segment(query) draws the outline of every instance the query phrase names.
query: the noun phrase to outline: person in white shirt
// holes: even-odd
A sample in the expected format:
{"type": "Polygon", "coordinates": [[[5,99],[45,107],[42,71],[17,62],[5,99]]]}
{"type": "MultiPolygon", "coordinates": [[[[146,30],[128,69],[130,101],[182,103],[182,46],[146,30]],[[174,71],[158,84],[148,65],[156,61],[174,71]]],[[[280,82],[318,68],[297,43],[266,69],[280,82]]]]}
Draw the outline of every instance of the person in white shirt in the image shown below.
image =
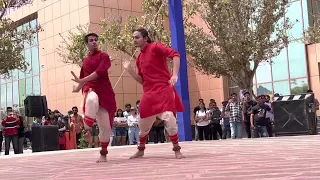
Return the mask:
{"type": "Polygon", "coordinates": [[[139,130],[138,123],[140,119],[140,117],[137,112],[137,111],[138,110],[133,107],[131,107],[130,114],[128,117],[128,125],[129,129],[128,133],[129,137],[129,144],[132,145],[137,144],[139,140],[139,130]]]}
{"type": "Polygon", "coordinates": [[[126,145],[127,129],[127,118],[124,117],[124,114],[122,110],[118,108],[117,113],[114,118],[114,124],[116,136],[116,144],[117,146],[126,145]]]}
{"type": "Polygon", "coordinates": [[[202,141],[205,139],[205,140],[209,140],[210,138],[210,130],[208,117],[207,112],[205,108],[205,107],[204,103],[199,103],[200,110],[197,111],[195,119],[198,130],[199,140],[202,141]]]}

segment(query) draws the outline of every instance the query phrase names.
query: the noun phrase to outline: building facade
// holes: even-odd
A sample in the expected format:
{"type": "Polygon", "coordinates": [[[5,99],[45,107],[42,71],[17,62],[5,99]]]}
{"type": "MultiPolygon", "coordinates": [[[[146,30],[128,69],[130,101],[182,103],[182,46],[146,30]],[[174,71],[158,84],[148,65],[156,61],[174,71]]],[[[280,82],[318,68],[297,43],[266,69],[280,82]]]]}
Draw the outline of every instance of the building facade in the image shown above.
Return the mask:
{"type": "MultiPolygon", "coordinates": [[[[73,82],[71,81],[72,77],[69,71],[79,72],[79,67],[71,64],[64,64],[57,52],[57,48],[61,45],[62,40],[61,35],[66,36],[69,31],[76,31],[76,26],[89,24],[90,31],[99,33],[99,22],[103,19],[111,15],[120,16],[125,20],[129,15],[134,15],[138,16],[142,15],[141,4],[142,0],[34,0],[33,4],[22,7],[16,10],[10,11],[10,18],[15,21],[22,22],[20,27],[41,25],[44,30],[35,35],[34,41],[25,47],[25,58],[29,65],[26,72],[13,71],[10,78],[2,78],[0,89],[1,94],[0,101],[0,108],[3,113],[8,105],[23,111],[23,101],[27,95],[47,95],[48,107],[53,110],[57,109],[65,113],[74,106],[81,106],[82,95],[72,93],[73,82]]],[[[311,21],[310,12],[317,11],[313,5],[318,1],[300,0],[292,1],[285,18],[289,18],[296,22],[289,33],[291,40],[289,46],[282,51],[279,56],[272,59],[273,63],[262,63],[257,70],[254,80],[254,91],[258,94],[270,94],[277,93],[284,94],[293,94],[303,92],[311,87],[316,91],[320,89],[320,85],[313,86],[315,79],[319,80],[319,73],[314,70],[311,75],[309,70],[308,55],[306,52],[311,52],[315,47],[307,49],[305,45],[301,40],[303,36],[304,29],[308,27],[311,21]]],[[[190,103],[192,110],[198,103],[198,99],[201,98],[208,102],[212,97],[220,105],[222,101],[226,99],[231,92],[235,92],[239,93],[239,89],[231,82],[224,78],[219,78],[209,77],[196,72],[193,68],[189,68],[188,72],[190,103]]],[[[124,108],[124,104],[129,103],[133,104],[142,97],[142,87],[134,81],[126,72],[115,89],[118,108],[124,108]]],[[[114,60],[110,72],[110,80],[114,85],[123,71],[121,60],[114,60]]],[[[202,22],[195,19],[195,23],[203,24],[202,22]]]]}

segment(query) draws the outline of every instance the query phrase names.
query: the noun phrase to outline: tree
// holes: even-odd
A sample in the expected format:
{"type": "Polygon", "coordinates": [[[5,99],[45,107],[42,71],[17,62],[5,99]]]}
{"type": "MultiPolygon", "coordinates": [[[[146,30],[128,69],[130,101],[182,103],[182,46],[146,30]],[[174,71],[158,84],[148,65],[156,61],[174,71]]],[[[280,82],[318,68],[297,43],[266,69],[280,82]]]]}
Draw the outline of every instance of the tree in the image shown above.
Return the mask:
{"type": "MultiPolygon", "coordinates": [[[[61,45],[57,48],[57,52],[60,57],[62,57],[62,62],[69,64],[75,64],[81,67],[84,59],[87,54],[88,54],[88,50],[86,45],[84,41],[84,37],[90,32],[89,30],[89,26],[87,25],[82,25],[77,27],[77,31],[68,31],[68,35],[66,37],[61,34],[59,35],[62,39],[61,45]]],[[[104,47],[105,42],[104,38],[100,37],[98,42],[100,47],[104,47]]]]}
{"type": "Polygon", "coordinates": [[[32,28],[30,27],[18,30],[17,29],[17,24],[7,17],[8,10],[11,9],[18,8],[32,2],[29,0],[0,0],[0,75],[9,75],[12,70],[17,69],[22,70],[26,70],[28,64],[25,61],[23,51],[24,53],[24,45],[27,43],[32,43],[34,33],[35,33],[41,29],[40,27],[32,28]]]}
{"type": "MultiPolygon", "coordinates": [[[[125,23],[121,17],[116,17],[112,16],[108,18],[103,20],[100,25],[102,29],[102,35],[111,49],[117,52],[123,53],[128,56],[136,58],[135,52],[136,48],[133,43],[132,38],[132,34],[135,29],[143,27],[144,28],[148,28],[149,36],[153,41],[160,42],[168,46],[171,46],[170,37],[170,32],[168,26],[168,10],[167,8],[168,4],[168,0],[144,0],[142,4],[142,9],[143,13],[142,17],[133,16],[129,16],[125,23]]],[[[184,4],[184,11],[185,9],[184,18],[185,23],[189,18],[195,14],[197,6],[190,1],[185,0],[183,6],[184,4]]],[[[172,62],[168,61],[170,67],[172,62]]]]}
{"type": "Polygon", "coordinates": [[[197,15],[201,16],[207,27],[200,27],[190,22],[186,23],[186,39],[187,53],[193,57],[191,62],[196,69],[208,75],[213,75],[217,77],[222,76],[227,77],[239,86],[240,89],[247,89],[252,93],[253,77],[258,66],[262,61],[271,62],[273,57],[277,56],[283,48],[287,45],[288,41],[287,32],[292,26],[287,18],[282,23],[288,2],[287,0],[238,0],[234,1],[228,0],[197,0],[200,5],[197,10],[197,15]]]}

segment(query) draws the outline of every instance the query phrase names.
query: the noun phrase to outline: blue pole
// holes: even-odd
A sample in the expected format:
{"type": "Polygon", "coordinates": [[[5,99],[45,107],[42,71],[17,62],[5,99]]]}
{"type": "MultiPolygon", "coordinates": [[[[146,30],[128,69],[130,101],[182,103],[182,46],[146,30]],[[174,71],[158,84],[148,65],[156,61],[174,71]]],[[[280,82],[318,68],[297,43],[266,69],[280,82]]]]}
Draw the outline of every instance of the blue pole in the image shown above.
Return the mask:
{"type": "Polygon", "coordinates": [[[182,100],[185,110],[184,112],[177,114],[178,123],[179,137],[180,141],[192,141],[191,121],[190,114],[190,103],[189,99],[188,80],[187,64],[186,55],[186,51],[184,35],[183,13],[182,8],[182,0],[169,0],[168,9],[169,7],[169,18],[170,22],[171,40],[172,48],[176,50],[180,53],[181,59],[178,81],[176,85],[177,92],[178,92],[182,100]]]}

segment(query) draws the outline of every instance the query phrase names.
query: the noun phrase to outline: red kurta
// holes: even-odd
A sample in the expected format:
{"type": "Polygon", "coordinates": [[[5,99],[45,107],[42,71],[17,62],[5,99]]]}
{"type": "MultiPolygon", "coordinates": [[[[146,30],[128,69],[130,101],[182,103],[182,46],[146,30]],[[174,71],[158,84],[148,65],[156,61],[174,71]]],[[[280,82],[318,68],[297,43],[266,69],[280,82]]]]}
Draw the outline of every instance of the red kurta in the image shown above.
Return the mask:
{"type": "Polygon", "coordinates": [[[149,117],[166,111],[177,112],[182,112],[184,109],[182,102],[176,91],[174,87],[169,84],[169,82],[171,75],[167,66],[167,59],[171,59],[176,56],[180,56],[178,52],[160,43],[152,43],[146,45],[141,51],[138,57],[136,62],[138,73],[142,78],[143,82],[143,89],[144,93],[141,100],[139,107],[140,117],[143,118],[149,117]]]}
{"type": "Polygon", "coordinates": [[[83,94],[88,92],[90,88],[98,95],[99,99],[99,104],[100,106],[108,111],[110,117],[110,121],[114,120],[113,119],[114,114],[116,111],[116,105],[115,94],[112,87],[108,74],[108,70],[111,66],[111,62],[109,57],[108,54],[98,51],[93,54],[89,54],[85,59],[82,66],[80,74],[81,79],[95,72],[97,73],[99,77],[95,80],[91,81],[85,83],[82,89],[83,94]]]}

